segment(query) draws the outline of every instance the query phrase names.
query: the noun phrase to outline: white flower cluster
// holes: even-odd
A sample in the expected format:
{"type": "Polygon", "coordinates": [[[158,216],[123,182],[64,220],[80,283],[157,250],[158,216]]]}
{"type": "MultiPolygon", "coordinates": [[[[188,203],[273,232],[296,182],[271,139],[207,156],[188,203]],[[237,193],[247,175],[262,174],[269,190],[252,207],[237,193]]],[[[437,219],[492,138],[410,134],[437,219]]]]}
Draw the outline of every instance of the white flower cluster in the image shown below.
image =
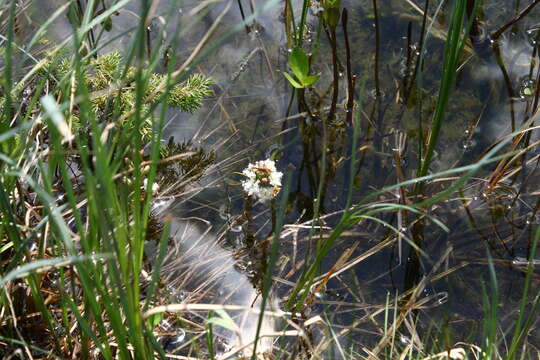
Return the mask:
{"type": "Polygon", "coordinates": [[[242,182],[243,189],[249,196],[253,196],[264,202],[271,199],[277,195],[281,188],[281,184],[282,172],[277,172],[274,160],[266,159],[268,160],[258,161],[253,164],[250,163],[246,169],[244,169],[242,173],[247,179],[242,182]]]}

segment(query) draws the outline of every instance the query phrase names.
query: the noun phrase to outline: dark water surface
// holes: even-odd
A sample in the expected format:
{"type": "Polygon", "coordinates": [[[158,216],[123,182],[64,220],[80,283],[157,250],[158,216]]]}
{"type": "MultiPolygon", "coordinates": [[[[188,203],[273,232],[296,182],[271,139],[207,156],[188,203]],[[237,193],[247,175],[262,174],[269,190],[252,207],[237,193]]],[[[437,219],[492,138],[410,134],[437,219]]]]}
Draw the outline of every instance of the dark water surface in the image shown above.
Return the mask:
{"type": "MultiPolygon", "coordinates": [[[[168,131],[178,139],[193,138],[209,148],[218,147],[219,172],[204,181],[215,184],[193,197],[193,203],[183,201],[177,210],[180,216],[198,216],[208,220],[229,249],[241,247],[247,229],[238,227],[242,219],[243,197],[234,171],[240,171],[250,162],[266,158],[275,150],[279,151],[278,166],[281,171],[292,174],[285,233],[282,239],[279,270],[275,276],[293,282],[300,272],[294,270],[314,247],[306,229],[290,226],[310,220],[320,180],[322,129],[315,124],[328,113],[332,76],[331,47],[323,30],[311,72],[321,74],[320,80],[306,94],[313,116],[295,116],[299,111],[298,97],[291,101],[292,89],[281,73],[287,70],[288,47],[283,19],[283,3],[258,17],[249,34],[242,31],[207,59],[199,69],[217,81],[216,97],[194,116],[181,116],[170,124],[168,131]]],[[[428,222],[423,230],[422,248],[428,256],[416,261],[404,241],[400,253],[397,240],[330,280],[325,292],[320,292],[312,311],[326,314],[338,333],[353,323],[352,341],[368,341],[370,331],[377,331],[365,315],[385,302],[387,294],[401,293],[427,275],[419,327],[426,329],[432,324],[440,330],[447,328],[451,340],[477,340],[472,329],[481,327],[482,309],[482,286],[488,282],[488,251],[493,259],[499,283],[501,327],[506,329],[516,316],[525,273],[518,260],[529,255],[533,230],[540,221],[535,209],[540,185],[536,163],[531,163],[521,175],[501,181],[495,192],[487,193],[487,180],[495,166],[483,169],[463,190],[429,209],[429,214],[436,217],[450,229],[446,232],[428,222]]],[[[417,168],[419,134],[429,128],[440,80],[445,37],[452,2],[445,2],[435,17],[431,34],[424,49],[423,89],[409,97],[422,96],[422,110],[418,98],[403,101],[418,57],[422,16],[410,3],[423,7],[423,1],[379,1],[380,39],[378,73],[381,96],[376,97],[375,68],[376,37],[372,1],[343,1],[341,6],[348,9],[352,70],[365,84],[359,141],[361,165],[355,177],[353,203],[374,191],[398,182],[393,150],[402,146],[400,168],[404,179],[414,178],[417,168]],[[421,131],[418,120],[420,112],[423,118],[421,131]]],[[[517,1],[482,1],[478,23],[464,52],[455,90],[452,94],[431,169],[432,173],[473,163],[500,138],[516,129],[530,116],[538,70],[538,55],[534,53],[540,9],[536,9],[493,42],[488,37],[516,15],[517,1]]],[[[351,127],[345,123],[346,77],[343,29],[337,28],[338,54],[341,65],[338,109],[332,132],[328,133],[331,152],[326,159],[334,170],[324,178],[322,213],[327,214],[342,210],[346,203],[350,165],[351,127]]],[[[340,238],[321,270],[328,271],[346,249],[353,249],[348,260],[353,260],[392,237],[392,231],[373,221],[364,221],[340,238]]],[[[271,212],[269,204],[256,204],[255,229],[260,240],[271,231],[271,212]]],[[[414,219],[410,214],[393,214],[380,217],[412,238],[414,219]]],[[[318,22],[311,9],[303,48],[307,54],[315,52],[318,22]]],[[[220,34],[242,20],[236,3],[223,17],[220,34]]],[[[427,185],[427,194],[445,189],[451,182],[442,180],[427,185]]],[[[400,202],[399,192],[393,191],[380,196],[379,201],[400,202]]],[[[209,26],[220,15],[224,5],[214,8],[207,16],[209,26]]],[[[291,287],[276,282],[276,293],[284,297],[291,287]]],[[[327,216],[324,224],[330,228],[336,223],[337,217],[327,216]]],[[[530,149],[529,158],[537,156],[540,149],[537,144],[530,149]]],[[[538,276],[533,279],[531,294],[537,294],[538,276]]],[[[190,31],[204,33],[203,22],[190,31]]],[[[433,17],[437,5],[433,1],[428,14],[433,17]]],[[[531,335],[538,345],[538,329],[531,335]]],[[[296,3],[295,14],[299,17],[300,7],[296,3]]],[[[264,3],[255,1],[255,9],[264,3]]],[[[539,137],[535,132],[530,143],[539,137]]]]}

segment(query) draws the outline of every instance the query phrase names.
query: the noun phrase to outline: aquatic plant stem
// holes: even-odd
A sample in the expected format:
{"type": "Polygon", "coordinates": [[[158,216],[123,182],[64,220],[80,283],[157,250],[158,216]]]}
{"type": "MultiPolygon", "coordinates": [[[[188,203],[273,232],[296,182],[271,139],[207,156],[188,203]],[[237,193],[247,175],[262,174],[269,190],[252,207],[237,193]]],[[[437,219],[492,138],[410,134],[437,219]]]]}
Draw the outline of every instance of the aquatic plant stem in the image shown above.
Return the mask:
{"type": "Polygon", "coordinates": [[[346,122],[348,126],[352,126],[352,122],[354,105],[354,98],[356,75],[352,74],[351,58],[350,43],[349,39],[347,26],[348,20],[348,11],[345,7],[342,12],[342,23],[344,35],[346,54],[346,66],[348,86],[346,110],[347,110],[346,118],[346,122]]]}
{"type": "Polygon", "coordinates": [[[242,0],[237,0],[238,5],[242,20],[245,25],[245,26],[246,33],[249,33],[250,29],[248,25],[245,20],[245,16],[242,4],[242,0]]]}
{"type": "Polygon", "coordinates": [[[296,29],[295,18],[293,8],[290,0],[285,0],[284,16],[285,20],[285,29],[287,37],[287,47],[288,49],[292,48],[294,44],[296,44],[297,40],[296,29]]]}
{"type": "MultiPolygon", "coordinates": [[[[375,97],[370,114],[371,123],[373,124],[373,146],[376,151],[381,151],[382,143],[383,119],[382,121],[381,102],[380,75],[379,71],[380,57],[380,29],[378,5],[377,0],[372,0],[375,30],[375,54],[373,72],[374,72],[375,92],[375,97]]],[[[379,171],[380,167],[380,158],[375,158],[375,171],[379,171]]]]}
{"type": "Polygon", "coordinates": [[[297,43],[298,46],[301,47],[303,42],[303,36],[305,28],[308,10],[310,2],[310,0],[303,0],[302,10],[299,28],[298,30],[297,43]]]}
{"type": "Polygon", "coordinates": [[[345,209],[350,209],[352,202],[353,189],[354,183],[354,179],[357,173],[357,165],[358,142],[360,134],[361,126],[361,116],[362,104],[364,97],[364,90],[365,82],[366,81],[362,80],[360,86],[359,93],[359,97],[358,104],[355,117],[352,124],[353,128],[353,137],[351,147],[351,155],[349,165],[349,175],[347,191],[347,200],[346,204],[345,209]]]}
{"type": "Polygon", "coordinates": [[[375,58],[374,71],[375,87],[376,95],[377,99],[380,99],[381,93],[380,87],[379,70],[380,46],[380,31],[379,16],[378,11],[377,0],[372,0],[374,16],[375,30],[375,58]]]}
{"type": "Polygon", "coordinates": [[[515,93],[513,87],[512,80],[504,62],[501,52],[500,46],[498,42],[495,42],[492,47],[495,59],[501,71],[508,94],[511,120],[511,131],[514,132],[516,128],[515,113],[515,102],[514,97],[515,99],[515,93]]]}
{"type": "MultiPolygon", "coordinates": [[[[422,12],[422,25],[421,25],[417,59],[413,73],[410,78],[410,82],[408,90],[405,82],[405,91],[404,98],[405,102],[409,101],[412,91],[416,88],[416,96],[418,103],[417,109],[419,114],[421,114],[422,101],[420,92],[421,84],[421,72],[424,56],[423,57],[424,50],[424,46],[429,5],[429,0],[425,0],[424,9],[422,12]]],[[[412,47],[411,36],[408,31],[408,41],[407,70],[410,65],[409,61],[412,61],[412,50],[411,45],[412,47]]],[[[419,142],[422,146],[419,146],[419,158],[422,154],[423,138],[422,135],[422,124],[419,120],[419,142]]],[[[417,117],[421,120],[421,116],[417,117]]],[[[412,26],[412,23],[408,23],[412,26]]]]}
{"type": "Polygon", "coordinates": [[[246,222],[246,245],[249,250],[254,246],[255,241],[253,225],[253,214],[252,216],[253,209],[253,200],[251,196],[244,194],[244,215],[246,222]]]}
{"type": "Polygon", "coordinates": [[[327,121],[330,122],[336,118],[336,112],[337,104],[339,93],[339,72],[337,60],[337,47],[336,30],[334,26],[329,26],[329,28],[327,31],[327,35],[330,41],[332,53],[333,80],[333,88],[332,99],[330,109],[328,114],[327,121]]]}
{"type": "Polygon", "coordinates": [[[279,251],[281,230],[284,224],[285,211],[289,195],[289,191],[291,182],[292,172],[290,171],[287,173],[283,188],[282,187],[277,213],[275,231],[272,240],[270,255],[270,257],[266,265],[262,290],[262,297],[260,311],[258,319],[252,356],[251,355],[251,360],[255,360],[257,355],[256,351],[260,336],[263,320],[265,315],[266,307],[270,293],[272,282],[273,270],[274,270],[278,259],[279,251]]]}
{"type": "Polygon", "coordinates": [[[421,177],[427,175],[439,137],[451,91],[452,91],[455,84],[457,70],[459,63],[459,57],[465,44],[465,40],[471,25],[469,22],[465,35],[463,32],[466,11],[465,0],[457,0],[452,10],[452,15],[447,40],[445,44],[443,63],[443,73],[436,105],[435,114],[433,115],[431,131],[429,136],[427,148],[416,176],[421,177]]]}
{"type": "MultiPolygon", "coordinates": [[[[415,89],[415,95],[418,102],[415,111],[418,126],[417,157],[417,168],[421,168],[425,144],[424,141],[423,118],[423,104],[424,104],[422,91],[423,83],[424,50],[426,47],[429,36],[429,32],[433,23],[433,19],[429,27],[426,32],[429,6],[429,0],[426,0],[422,14],[423,15],[420,36],[419,52],[409,92],[411,93],[415,89]]],[[[435,12],[434,16],[437,16],[444,1],[442,0],[441,1],[435,12]]]]}
{"type": "Polygon", "coordinates": [[[412,22],[409,22],[407,28],[406,56],[405,65],[405,72],[403,78],[403,91],[402,98],[403,96],[403,101],[406,105],[408,102],[408,97],[410,93],[408,90],[408,80],[411,84],[410,89],[414,83],[413,74],[410,74],[410,70],[412,62],[412,22]]]}

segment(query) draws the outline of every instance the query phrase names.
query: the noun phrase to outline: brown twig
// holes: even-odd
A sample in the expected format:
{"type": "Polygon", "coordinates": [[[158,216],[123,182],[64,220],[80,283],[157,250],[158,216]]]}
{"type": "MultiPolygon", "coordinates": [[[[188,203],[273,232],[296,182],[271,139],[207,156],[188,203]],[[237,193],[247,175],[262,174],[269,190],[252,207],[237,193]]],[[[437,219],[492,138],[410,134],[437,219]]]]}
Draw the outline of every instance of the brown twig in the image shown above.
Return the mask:
{"type": "Polygon", "coordinates": [[[540,0],[535,0],[525,8],[516,16],[496,31],[489,36],[493,39],[498,39],[502,34],[504,32],[514,24],[520,20],[524,17],[539,3],[540,3],[540,0]]]}

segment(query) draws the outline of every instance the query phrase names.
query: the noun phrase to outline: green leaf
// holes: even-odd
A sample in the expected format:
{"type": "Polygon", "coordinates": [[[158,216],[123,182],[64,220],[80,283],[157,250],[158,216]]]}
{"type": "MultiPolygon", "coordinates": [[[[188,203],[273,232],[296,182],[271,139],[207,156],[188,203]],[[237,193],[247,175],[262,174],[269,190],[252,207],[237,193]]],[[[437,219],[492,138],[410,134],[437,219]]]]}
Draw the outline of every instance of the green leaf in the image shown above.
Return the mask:
{"type": "Polygon", "coordinates": [[[330,27],[334,28],[339,24],[340,14],[339,7],[337,6],[338,7],[331,6],[333,7],[329,7],[324,11],[323,16],[325,20],[330,27]]]}
{"type": "Polygon", "coordinates": [[[293,87],[298,88],[304,88],[304,86],[295,80],[291,75],[287,73],[283,73],[283,74],[285,77],[293,87]]]}
{"type": "Polygon", "coordinates": [[[148,328],[153,330],[161,321],[163,317],[163,313],[156,313],[158,314],[154,314],[147,318],[147,326],[148,328]]]}
{"type": "Polygon", "coordinates": [[[2,278],[0,278],[0,287],[2,287],[9,282],[19,278],[25,277],[34,272],[44,271],[52,268],[56,268],[90,260],[98,260],[111,258],[111,254],[97,254],[93,255],[75,256],[53,258],[38,260],[18,266],[2,278]]]}
{"type": "Polygon", "coordinates": [[[223,310],[216,310],[216,313],[218,313],[219,317],[214,316],[210,318],[205,323],[210,324],[217,325],[235,332],[239,331],[238,327],[232,318],[223,310]]]}
{"type": "Polygon", "coordinates": [[[70,129],[59,106],[53,96],[49,95],[45,95],[45,96],[41,98],[41,102],[47,114],[50,118],[52,122],[63,137],[66,140],[73,138],[73,134],[72,134],[70,129]]]}
{"type": "Polygon", "coordinates": [[[4,245],[0,248],[0,254],[4,253],[7,250],[13,247],[13,241],[10,241],[4,245]]]}
{"type": "Polygon", "coordinates": [[[215,311],[219,316],[227,321],[232,324],[233,324],[234,327],[236,327],[236,323],[235,322],[232,318],[225,310],[221,309],[215,311]]]}
{"type": "Polygon", "coordinates": [[[340,4],[340,0],[328,0],[324,2],[323,6],[325,9],[334,8],[338,7],[339,9],[340,4]]]}
{"type": "Polygon", "coordinates": [[[294,74],[300,79],[308,74],[309,70],[309,66],[308,59],[307,55],[299,48],[294,48],[289,55],[288,59],[289,65],[294,74]]]}
{"type": "Polygon", "coordinates": [[[111,17],[109,17],[105,19],[102,24],[103,28],[108,32],[110,32],[112,29],[112,21],[111,17]]]}
{"type": "Polygon", "coordinates": [[[307,76],[303,77],[301,80],[304,87],[307,86],[309,86],[313,84],[319,79],[320,75],[321,74],[315,74],[317,75],[307,76]]]}

